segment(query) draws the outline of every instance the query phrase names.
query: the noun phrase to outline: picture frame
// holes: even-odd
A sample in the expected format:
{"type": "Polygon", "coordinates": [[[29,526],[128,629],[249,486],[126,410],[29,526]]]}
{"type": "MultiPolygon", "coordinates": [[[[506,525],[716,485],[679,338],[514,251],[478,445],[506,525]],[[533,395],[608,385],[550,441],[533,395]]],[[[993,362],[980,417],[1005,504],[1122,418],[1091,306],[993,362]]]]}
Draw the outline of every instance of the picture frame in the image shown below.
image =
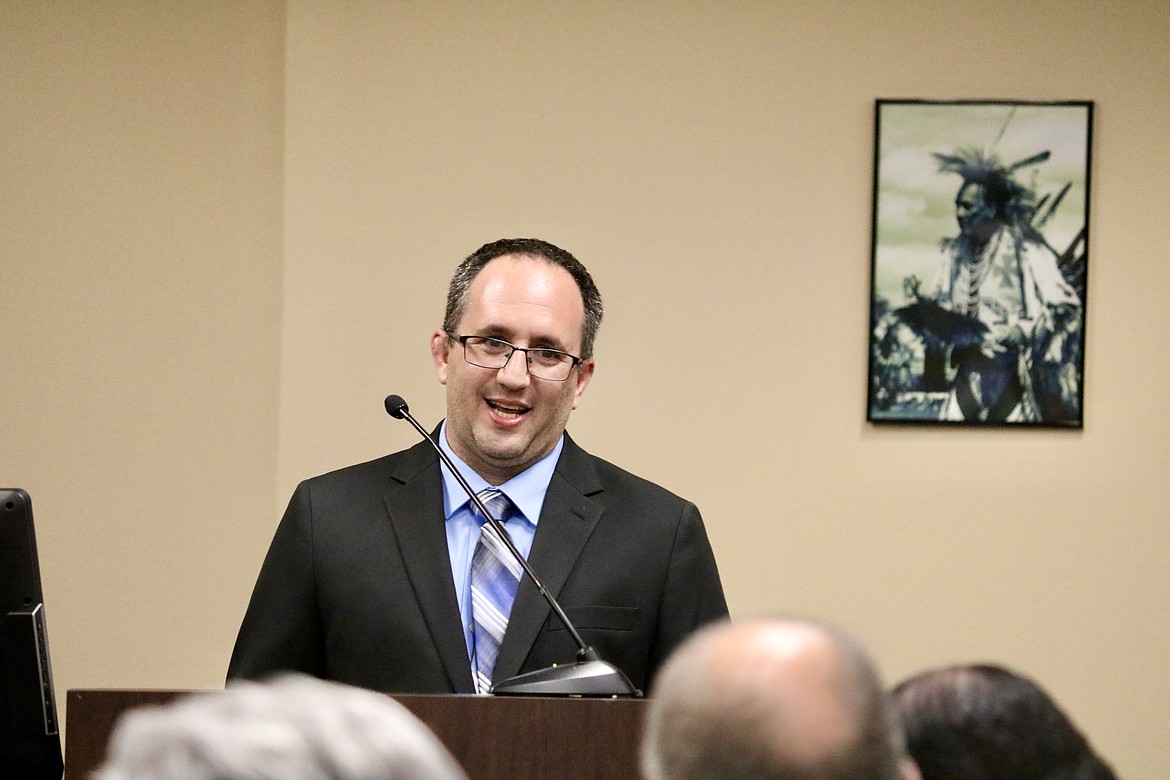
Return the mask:
{"type": "Polygon", "coordinates": [[[867,415],[868,422],[974,426],[1082,428],[1093,102],[1071,101],[878,99],[875,104],[875,126],[867,415]]]}

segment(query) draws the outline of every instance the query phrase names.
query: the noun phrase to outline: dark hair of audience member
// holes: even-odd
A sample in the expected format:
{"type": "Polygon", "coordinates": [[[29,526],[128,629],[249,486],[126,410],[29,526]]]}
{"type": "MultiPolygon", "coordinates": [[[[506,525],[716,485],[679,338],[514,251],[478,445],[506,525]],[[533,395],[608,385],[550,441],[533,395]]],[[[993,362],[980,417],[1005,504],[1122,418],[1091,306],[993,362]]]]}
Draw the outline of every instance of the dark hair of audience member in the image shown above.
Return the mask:
{"type": "Polygon", "coordinates": [[[980,664],[951,667],[924,672],[897,685],[891,697],[905,729],[909,752],[917,764],[924,780],[1116,780],[1115,774],[1096,753],[1071,720],[1041,687],[1026,677],[999,666],[980,664]]]}

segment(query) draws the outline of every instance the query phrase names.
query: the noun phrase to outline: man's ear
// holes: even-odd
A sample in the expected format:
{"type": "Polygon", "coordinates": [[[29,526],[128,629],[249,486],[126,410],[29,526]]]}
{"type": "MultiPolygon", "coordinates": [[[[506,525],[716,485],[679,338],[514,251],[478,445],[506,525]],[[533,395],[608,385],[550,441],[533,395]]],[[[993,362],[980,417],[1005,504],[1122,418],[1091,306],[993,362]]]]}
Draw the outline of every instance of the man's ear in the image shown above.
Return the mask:
{"type": "Polygon", "coordinates": [[[576,385],[573,401],[572,409],[576,409],[595,371],[595,361],[592,357],[582,362],[583,363],[577,368],[576,385]]]}
{"type": "Polygon", "coordinates": [[[444,329],[438,329],[431,335],[430,348],[437,376],[440,384],[446,385],[447,380],[450,350],[450,338],[444,329]]]}

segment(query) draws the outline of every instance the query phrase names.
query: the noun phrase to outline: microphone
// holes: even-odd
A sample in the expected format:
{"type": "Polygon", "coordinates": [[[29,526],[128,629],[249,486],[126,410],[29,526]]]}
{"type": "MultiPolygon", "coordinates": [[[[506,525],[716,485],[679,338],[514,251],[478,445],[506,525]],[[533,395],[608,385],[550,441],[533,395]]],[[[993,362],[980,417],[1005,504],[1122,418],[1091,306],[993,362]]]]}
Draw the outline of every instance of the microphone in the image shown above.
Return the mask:
{"type": "Polygon", "coordinates": [[[490,691],[492,695],[598,697],[641,697],[641,691],[635,688],[623,672],[615,666],[602,660],[594,649],[586,644],[557,601],[545,588],[525,558],[520,553],[504,527],[489,511],[446,453],[410,413],[406,402],[400,395],[388,395],[385,400],[385,410],[393,418],[407,420],[434,449],[478,510],[497,533],[511,554],[515,558],[579,648],[576,662],[524,673],[494,684],[490,691]]]}

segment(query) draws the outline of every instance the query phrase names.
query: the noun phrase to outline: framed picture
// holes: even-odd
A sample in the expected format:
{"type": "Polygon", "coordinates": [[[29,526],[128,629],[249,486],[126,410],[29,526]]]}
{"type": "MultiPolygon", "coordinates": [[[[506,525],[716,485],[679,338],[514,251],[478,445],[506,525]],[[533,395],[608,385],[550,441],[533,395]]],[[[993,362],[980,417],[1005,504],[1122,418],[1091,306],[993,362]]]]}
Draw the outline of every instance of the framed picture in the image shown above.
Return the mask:
{"type": "Polygon", "coordinates": [[[927,424],[1082,427],[1092,102],[877,100],[876,111],[867,421],[927,424]]]}

